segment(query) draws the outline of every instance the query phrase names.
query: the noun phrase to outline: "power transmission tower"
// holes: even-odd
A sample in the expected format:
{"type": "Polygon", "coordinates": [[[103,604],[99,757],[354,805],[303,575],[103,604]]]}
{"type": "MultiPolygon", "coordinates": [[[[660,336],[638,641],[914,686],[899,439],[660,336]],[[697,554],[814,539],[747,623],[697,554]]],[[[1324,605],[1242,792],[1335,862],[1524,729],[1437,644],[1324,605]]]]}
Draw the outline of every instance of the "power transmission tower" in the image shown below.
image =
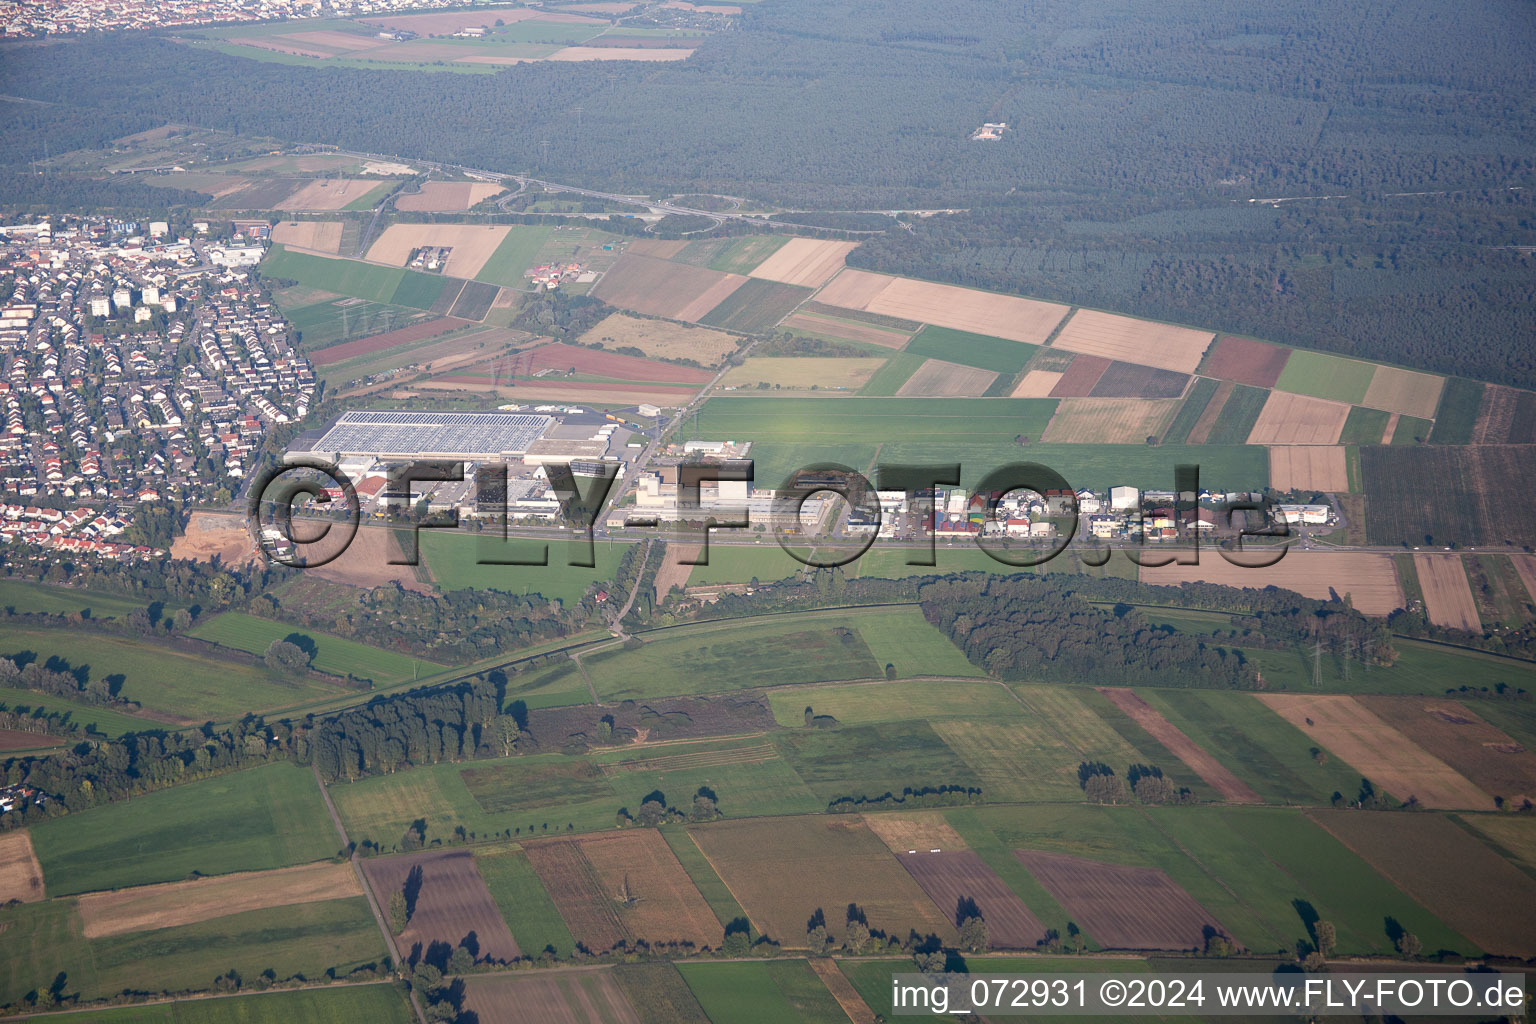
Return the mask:
{"type": "Polygon", "coordinates": [[[547,164],[548,152],[550,144],[549,140],[542,140],[539,142],[540,154],[540,164],[541,168],[547,164]]]}
{"type": "Polygon", "coordinates": [[[1314,649],[1313,684],[1315,689],[1321,689],[1321,655],[1323,646],[1320,638],[1315,642],[1314,649]]]}
{"type": "Polygon", "coordinates": [[[584,107],[579,105],[574,108],[578,125],[578,131],[582,129],[584,107]]]}

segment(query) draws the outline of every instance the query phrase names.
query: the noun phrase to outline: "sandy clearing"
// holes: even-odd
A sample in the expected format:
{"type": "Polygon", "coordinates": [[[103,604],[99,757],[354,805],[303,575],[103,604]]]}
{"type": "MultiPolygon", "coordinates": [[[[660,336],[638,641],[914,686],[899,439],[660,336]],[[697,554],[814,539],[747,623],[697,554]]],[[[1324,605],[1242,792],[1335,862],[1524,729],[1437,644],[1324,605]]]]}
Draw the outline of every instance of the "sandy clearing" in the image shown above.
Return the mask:
{"type": "Polygon", "coordinates": [[[1361,404],[1367,407],[1428,419],[1434,418],[1445,381],[1443,377],[1383,365],[1377,367],[1361,404]]]}
{"type": "Polygon", "coordinates": [[[1098,692],[1130,717],[1229,802],[1243,804],[1263,803],[1262,798],[1251,788],[1132,690],[1114,687],[1097,687],[1098,692]]]}
{"type": "Polygon", "coordinates": [[[1345,447],[1340,446],[1299,445],[1295,446],[1273,446],[1269,448],[1270,484],[1273,489],[1280,491],[1298,490],[1332,492],[1343,492],[1349,489],[1345,447]]]}
{"type": "Polygon", "coordinates": [[[1432,553],[1416,552],[1413,557],[1425,603],[1427,616],[1436,625],[1481,633],[1482,627],[1461,556],[1455,553],[1432,553]]]}
{"type": "Polygon", "coordinates": [[[423,184],[419,193],[399,196],[395,202],[396,209],[406,212],[460,212],[468,210],[480,202],[506,191],[504,187],[494,182],[428,182],[423,184]]]}
{"type": "Polygon", "coordinates": [[[1040,370],[1034,370],[1026,373],[1012,391],[1010,397],[1019,398],[1040,398],[1049,397],[1052,391],[1064,376],[1063,372],[1040,370]]]}
{"type": "Polygon", "coordinates": [[[1348,594],[1355,608],[1367,615],[1386,615],[1403,606],[1403,597],[1390,553],[1291,550],[1275,565],[1264,569],[1235,566],[1215,552],[1203,552],[1199,565],[1142,566],[1139,571],[1139,581],[1149,584],[1176,586],[1185,581],[1202,581],[1226,586],[1260,589],[1271,585],[1292,590],[1314,599],[1327,600],[1335,589],[1340,595],[1348,594]]]}
{"type": "Polygon", "coordinates": [[[929,851],[935,849],[953,851],[970,849],[964,839],[945,819],[942,811],[927,811],[887,813],[866,813],[861,816],[865,824],[893,853],[902,854],[912,851],[929,851]]]}
{"type": "Polygon", "coordinates": [[[1147,436],[1160,436],[1164,427],[1176,412],[1181,399],[1118,399],[1062,398],[1040,439],[1046,442],[1119,444],[1145,444],[1147,436]]]}
{"type": "Polygon", "coordinates": [[[846,254],[856,248],[858,243],[804,238],[792,238],[755,269],[750,272],[750,276],[798,286],[820,287],[843,267],[846,254]]]}
{"type": "Polygon", "coordinates": [[[407,266],[411,251],[426,246],[452,247],[443,271],[446,276],[471,279],[481,270],[511,229],[505,226],[494,226],[459,224],[394,224],[387,228],[368,250],[367,260],[402,267],[407,266]]]}
{"type": "Polygon", "coordinates": [[[1248,444],[1337,444],[1351,409],[1348,404],[1276,390],[1271,392],[1247,439],[1248,444]]]}
{"type": "Polygon", "coordinates": [[[227,566],[241,566],[255,556],[256,548],[243,518],[194,512],[183,535],[173,541],[171,552],[172,558],[209,561],[216,556],[227,566]]]}
{"type": "Polygon", "coordinates": [[[272,241],[286,246],[324,254],[339,254],[343,224],[338,221],[283,221],[273,226],[271,233],[272,241]]]}
{"type": "Polygon", "coordinates": [[[160,929],[204,921],[253,910],[359,896],[363,892],[350,862],[326,862],[265,871],[241,873],[87,894],[77,900],[86,939],[160,929]]]}
{"type": "Polygon", "coordinates": [[[981,397],[997,378],[998,373],[936,359],[927,359],[897,391],[897,396],[920,396],[981,397]]]}
{"type": "Polygon", "coordinates": [[[275,204],[274,209],[330,211],[342,209],[348,204],[362,197],[380,183],[380,179],[332,178],[314,180],[298,188],[279,204],[275,204]]]}
{"type": "Polygon", "coordinates": [[[1424,806],[1433,808],[1489,810],[1494,808],[1492,797],[1437,757],[1430,754],[1351,697],[1343,695],[1256,694],[1257,698],[1301,731],[1353,767],[1376,786],[1404,802],[1414,797],[1424,806]]]}
{"type": "Polygon", "coordinates": [[[562,49],[544,59],[556,62],[569,62],[623,60],[661,62],[685,60],[694,53],[694,49],[634,48],[612,47],[571,46],[562,49]]]}
{"type": "Polygon", "coordinates": [[[901,349],[909,342],[911,334],[829,318],[810,313],[795,313],[785,320],[782,327],[795,328],[846,340],[871,344],[891,349],[901,349]]]}
{"type": "Polygon", "coordinates": [[[13,899],[25,902],[33,902],[44,899],[43,871],[36,858],[28,831],[18,829],[0,834],[0,906],[13,899]]]}
{"type": "Polygon", "coordinates": [[[1086,309],[1078,309],[1051,344],[1056,348],[1185,373],[1193,373],[1213,340],[1214,333],[1086,309]]]}
{"type": "Polygon", "coordinates": [[[663,598],[674,586],[686,588],[688,579],[694,567],[691,561],[699,557],[703,545],[697,544],[667,544],[662,563],[654,579],[654,589],[658,598],[663,598]]]}

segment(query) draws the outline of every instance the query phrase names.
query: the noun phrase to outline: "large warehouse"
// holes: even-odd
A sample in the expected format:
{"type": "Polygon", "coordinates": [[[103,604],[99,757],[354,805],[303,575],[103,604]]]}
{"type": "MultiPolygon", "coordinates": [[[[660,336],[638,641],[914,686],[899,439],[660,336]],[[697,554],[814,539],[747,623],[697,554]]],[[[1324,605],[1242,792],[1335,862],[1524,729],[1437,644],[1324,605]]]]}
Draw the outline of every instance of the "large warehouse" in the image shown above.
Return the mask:
{"type": "Polygon", "coordinates": [[[557,422],[552,416],[499,411],[477,412],[433,412],[392,410],[388,411],[352,411],[344,413],[309,449],[315,453],[342,457],[369,456],[380,459],[492,460],[522,455],[557,422]]]}

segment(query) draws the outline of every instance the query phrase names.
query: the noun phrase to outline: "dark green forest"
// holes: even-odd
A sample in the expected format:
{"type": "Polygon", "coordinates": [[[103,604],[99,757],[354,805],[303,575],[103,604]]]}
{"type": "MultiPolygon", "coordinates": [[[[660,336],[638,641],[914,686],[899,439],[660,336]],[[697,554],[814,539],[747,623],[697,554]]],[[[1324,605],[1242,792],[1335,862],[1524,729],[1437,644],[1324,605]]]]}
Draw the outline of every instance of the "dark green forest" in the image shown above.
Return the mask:
{"type": "MultiPolygon", "coordinates": [[[[1524,0],[1485,0],[1449,8],[1432,0],[1303,2],[1259,8],[1232,0],[1101,7],[1058,1],[966,0],[937,7],[912,0],[764,0],[680,64],[524,64],[490,75],[293,67],[193,48],[149,32],[0,48],[0,127],[13,173],[43,157],[171,122],[508,171],[621,191],[728,193],[811,211],[793,220],[881,230],[892,222],[874,211],[933,207],[965,210],[890,229],[854,255],[857,265],[1030,294],[1511,383],[1536,384],[1529,254],[1513,247],[1536,245],[1530,197],[1536,160],[1536,31],[1524,0]],[[980,122],[1003,120],[1011,127],[996,143],[968,140],[980,122]]],[[[91,195],[83,183],[68,181],[34,188],[33,202],[91,195]]],[[[1,195],[12,207],[28,196],[25,177],[12,174],[1,195]]]]}

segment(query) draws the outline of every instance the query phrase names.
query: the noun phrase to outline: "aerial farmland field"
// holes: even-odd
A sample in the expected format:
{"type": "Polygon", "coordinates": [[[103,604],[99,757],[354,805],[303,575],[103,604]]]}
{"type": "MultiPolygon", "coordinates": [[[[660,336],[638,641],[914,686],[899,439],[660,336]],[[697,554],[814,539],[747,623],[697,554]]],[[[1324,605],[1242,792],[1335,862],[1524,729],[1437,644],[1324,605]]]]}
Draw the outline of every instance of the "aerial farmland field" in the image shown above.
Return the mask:
{"type": "Polygon", "coordinates": [[[381,685],[412,679],[440,670],[441,666],[338,637],[301,631],[279,623],[238,612],[226,612],[199,625],[190,635],[224,646],[258,655],[263,654],[271,643],[292,637],[302,647],[313,646],[312,664],[319,670],[336,675],[350,674],[371,679],[381,685]]]}
{"type": "Polygon", "coordinates": [[[1194,372],[1214,337],[1210,333],[1180,326],[1136,319],[1088,309],[1078,309],[1052,342],[1052,347],[1186,374],[1194,372]]]}
{"type": "Polygon", "coordinates": [[[1318,352],[1298,349],[1292,351],[1283,371],[1274,386],[1276,390],[1349,404],[1370,404],[1363,402],[1377,369],[1375,365],[1318,352]]]}

